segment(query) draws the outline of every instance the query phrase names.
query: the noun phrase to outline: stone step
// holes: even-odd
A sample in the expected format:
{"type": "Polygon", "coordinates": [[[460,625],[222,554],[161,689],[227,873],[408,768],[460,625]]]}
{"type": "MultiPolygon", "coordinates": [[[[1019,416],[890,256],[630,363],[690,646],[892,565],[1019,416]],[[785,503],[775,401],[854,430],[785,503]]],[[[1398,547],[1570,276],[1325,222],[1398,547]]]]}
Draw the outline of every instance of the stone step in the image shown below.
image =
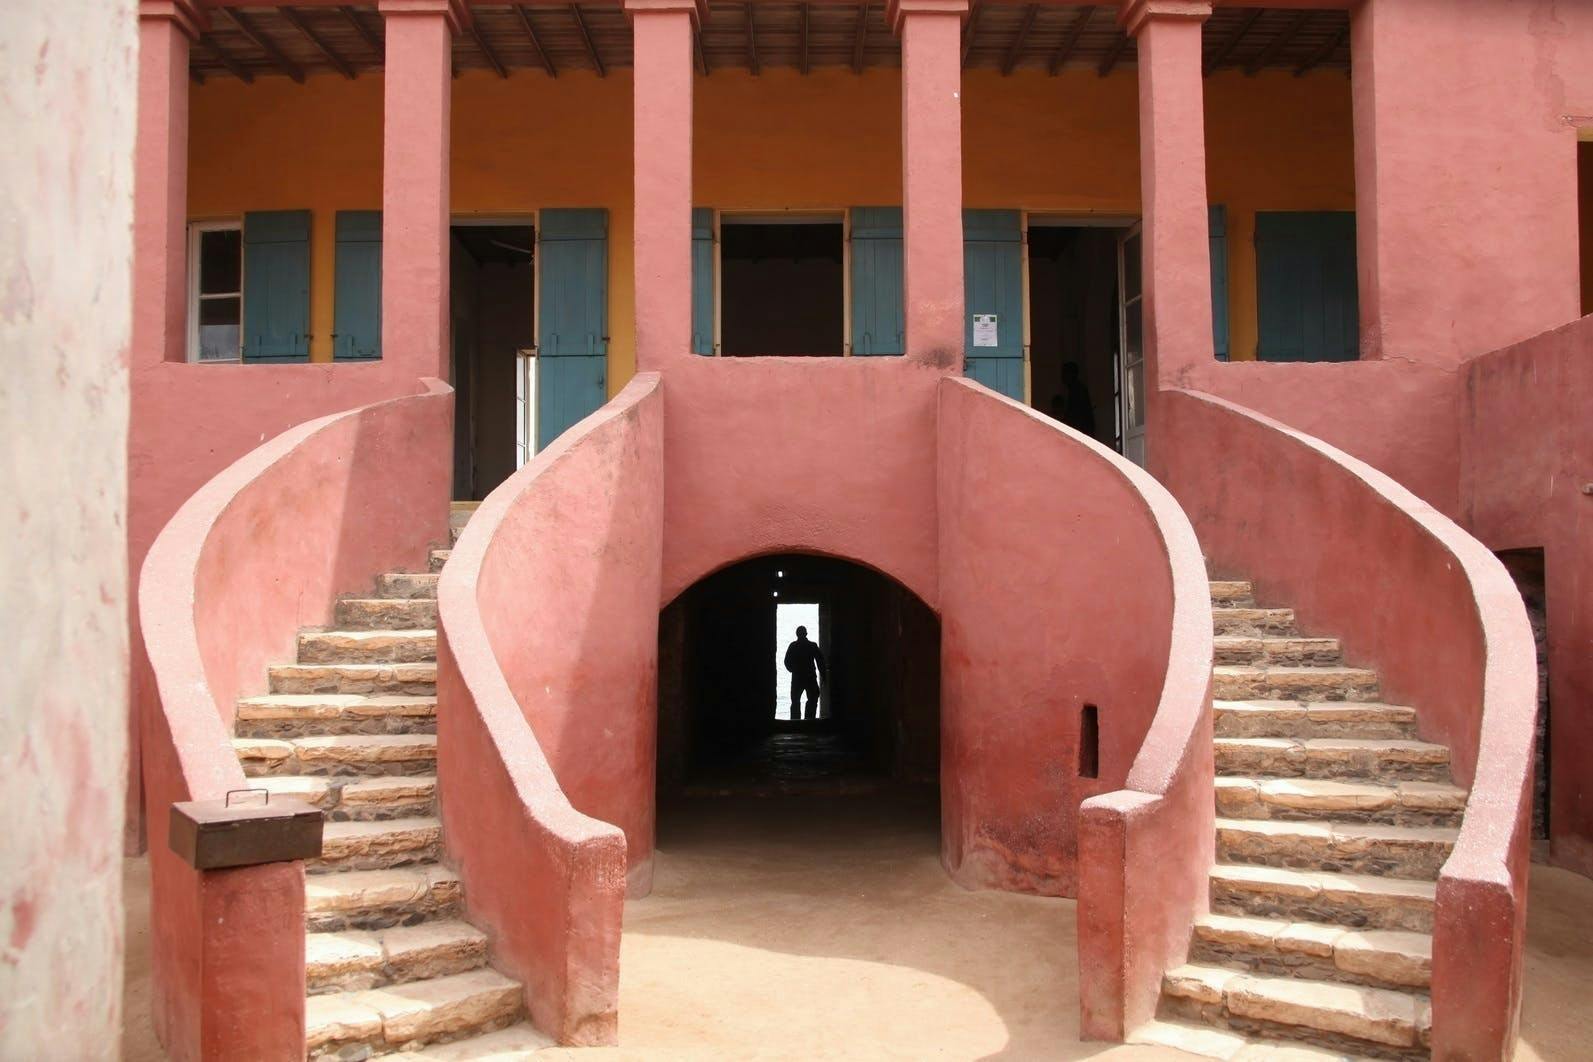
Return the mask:
{"type": "Polygon", "coordinates": [[[298,637],[297,661],[302,664],[347,663],[399,663],[434,662],[436,658],[436,629],[414,630],[351,630],[301,631],[298,637]]]}
{"type": "Polygon", "coordinates": [[[441,830],[440,821],[434,817],[413,817],[373,821],[330,821],[323,826],[322,857],[307,864],[307,872],[318,873],[330,870],[362,870],[381,869],[435,861],[440,855],[441,830]]]}
{"type": "Polygon", "coordinates": [[[464,531],[464,525],[450,527],[450,544],[456,544],[464,531]]]}
{"type": "Polygon", "coordinates": [[[408,925],[433,917],[446,918],[456,910],[460,897],[460,884],[457,875],[446,867],[434,864],[391,869],[338,871],[306,876],[306,927],[313,931],[366,928],[373,929],[402,924],[408,925]]]}
{"type": "Polygon", "coordinates": [[[1436,882],[1252,865],[1217,864],[1210,874],[1211,905],[1214,911],[1319,923],[1331,923],[1353,928],[1396,929],[1432,933],[1436,882]]]}
{"type": "Polygon", "coordinates": [[[1219,737],[1214,740],[1216,769],[1221,774],[1327,779],[1372,779],[1390,782],[1400,780],[1423,781],[1447,781],[1449,777],[1449,751],[1446,746],[1401,739],[1312,738],[1247,738],[1219,737]]]}
{"type": "Polygon", "coordinates": [[[1265,635],[1292,635],[1297,633],[1295,616],[1292,609],[1225,606],[1213,606],[1214,634],[1222,636],[1265,635]]]}
{"type": "Polygon", "coordinates": [[[1194,925],[1191,962],[1244,968],[1268,974],[1361,984],[1380,987],[1427,989],[1431,982],[1432,939],[1429,934],[1397,930],[1355,929],[1328,923],[1294,922],[1248,916],[1210,914],[1201,916],[1194,925]]]}
{"type": "Polygon", "coordinates": [[[1246,580],[1209,580],[1211,601],[1214,606],[1225,606],[1248,607],[1253,605],[1253,584],[1246,580]]]}
{"type": "Polygon", "coordinates": [[[338,734],[307,736],[293,739],[237,738],[232,743],[246,774],[252,777],[267,775],[406,775],[430,773],[434,770],[437,742],[436,734],[401,734],[391,735],[338,734]]]}
{"type": "Polygon", "coordinates": [[[1218,700],[1214,702],[1214,732],[1220,737],[1285,737],[1308,738],[1331,737],[1367,738],[1416,738],[1416,718],[1414,708],[1372,701],[1218,700]]]}
{"type": "Polygon", "coordinates": [[[241,699],[237,704],[235,731],[239,737],[266,737],[289,738],[314,734],[370,734],[431,733],[435,731],[436,697],[430,696],[343,694],[272,694],[241,699]]]}
{"type": "Polygon", "coordinates": [[[1342,650],[1338,640],[1331,638],[1312,638],[1295,636],[1223,635],[1214,638],[1214,662],[1219,665],[1240,665],[1314,667],[1336,665],[1342,663],[1342,650]]]}
{"type": "Polygon", "coordinates": [[[388,573],[377,576],[376,593],[378,597],[401,599],[435,599],[439,574],[434,572],[424,573],[388,573]]]}
{"type": "Polygon", "coordinates": [[[273,797],[291,797],[320,808],[334,821],[353,820],[374,820],[431,815],[435,813],[435,775],[411,775],[350,778],[325,775],[271,775],[252,777],[250,787],[267,791],[273,797]]]}
{"type": "Polygon", "coordinates": [[[1221,1060],[1225,1062],[1355,1062],[1344,1053],[1277,1041],[1253,1041],[1227,1029],[1181,1021],[1155,1019],[1140,1026],[1128,1036],[1126,1043],[1176,1049],[1190,1055],[1221,1060]]]}
{"type": "Polygon", "coordinates": [[[521,984],[487,967],[458,974],[368,990],[309,996],[306,1003],[306,1041],[310,1058],[325,1058],[354,1045],[365,1045],[378,1054],[500,1028],[515,1022],[524,1010],[521,984]]]}
{"type": "Polygon", "coordinates": [[[373,694],[435,697],[436,677],[436,661],[401,664],[372,663],[358,664],[279,664],[268,667],[269,690],[274,694],[373,694]]]}
{"type": "Polygon", "coordinates": [[[1429,999],[1423,994],[1357,985],[1264,975],[1192,962],[1169,972],[1164,979],[1164,1003],[1174,1016],[1198,1020],[1244,1033],[1305,1042],[1333,1050],[1397,1057],[1421,1055],[1430,1036],[1431,1016],[1429,999]]]}
{"type": "Polygon", "coordinates": [[[1334,818],[1342,821],[1377,822],[1398,825],[1459,826],[1467,795],[1465,791],[1445,782],[1411,781],[1384,784],[1368,781],[1347,781],[1305,778],[1256,778],[1240,776],[1220,776],[1215,780],[1217,813],[1222,817],[1257,819],[1297,819],[1334,818]]]}
{"type": "Polygon", "coordinates": [[[425,1048],[408,1056],[406,1062],[534,1062],[534,1056],[547,1049],[558,1046],[554,1040],[527,1023],[522,1022],[493,1032],[471,1038],[425,1048]]]}
{"type": "Polygon", "coordinates": [[[433,573],[440,573],[444,565],[451,554],[451,549],[440,549],[430,551],[429,556],[429,570],[433,573]]]}
{"type": "Polygon", "coordinates": [[[1418,827],[1332,821],[1311,822],[1217,818],[1217,858],[1223,862],[1427,880],[1434,880],[1454,847],[1459,830],[1445,827],[1418,827]]]}
{"type": "Polygon", "coordinates": [[[437,626],[437,604],[435,598],[408,597],[344,598],[335,605],[334,622],[338,627],[348,630],[434,630],[437,626]]]}
{"type": "Polygon", "coordinates": [[[310,995],[374,988],[383,985],[405,983],[465,972],[486,965],[487,939],[484,933],[461,921],[448,919],[376,930],[347,930],[307,934],[306,941],[306,986],[310,995]]]}
{"type": "Polygon", "coordinates": [[[1368,669],[1339,666],[1315,667],[1261,667],[1245,665],[1218,665],[1214,667],[1213,699],[1232,700],[1278,699],[1337,701],[1368,701],[1378,699],[1379,683],[1377,672],[1368,669]]]}

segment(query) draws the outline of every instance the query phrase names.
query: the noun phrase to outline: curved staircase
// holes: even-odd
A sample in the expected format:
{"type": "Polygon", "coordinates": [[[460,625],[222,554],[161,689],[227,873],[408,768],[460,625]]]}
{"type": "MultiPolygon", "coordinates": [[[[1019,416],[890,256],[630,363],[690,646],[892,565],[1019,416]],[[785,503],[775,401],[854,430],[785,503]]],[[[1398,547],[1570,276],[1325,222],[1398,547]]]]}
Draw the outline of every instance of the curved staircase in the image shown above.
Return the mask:
{"type": "MultiPolygon", "coordinates": [[[[269,694],[244,699],[237,705],[235,749],[252,786],[310,803],[326,812],[322,857],[306,867],[306,1048],[309,1058],[360,1059],[397,1051],[422,1059],[515,1058],[550,1043],[524,1020],[523,987],[488,965],[488,938],[464,918],[460,879],[445,865],[436,800],[436,585],[448,550],[431,553],[431,572],[381,574],[372,598],[339,601],[333,630],[301,630],[296,662],[269,668],[269,694]]],[[[470,511],[456,509],[453,521],[456,537],[470,511]]]]}
{"type": "Polygon", "coordinates": [[[1275,1058],[1285,1045],[1293,1058],[1428,1057],[1433,910],[1437,877],[1455,842],[1467,794],[1450,782],[1448,748],[1416,740],[1414,709],[1380,702],[1377,672],[1344,665],[1337,640],[1299,635],[1290,609],[1257,607],[1248,582],[1213,581],[1217,861],[1210,878],[1211,912],[1196,921],[1188,963],[1165,976],[1158,1018],[1134,1038],[1223,1059],[1275,1058]]]}

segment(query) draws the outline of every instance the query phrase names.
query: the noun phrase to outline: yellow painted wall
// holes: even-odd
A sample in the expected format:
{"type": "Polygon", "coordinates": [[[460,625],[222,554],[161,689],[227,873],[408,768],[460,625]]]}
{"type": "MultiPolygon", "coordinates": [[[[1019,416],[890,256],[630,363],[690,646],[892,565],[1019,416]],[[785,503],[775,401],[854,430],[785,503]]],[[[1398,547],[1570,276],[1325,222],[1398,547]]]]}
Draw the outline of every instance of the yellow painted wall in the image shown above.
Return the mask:
{"type": "MultiPolygon", "coordinates": [[[[631,236],[631,94],[629,70],[602,78],[574,70],[552,81],[536,71],[518,71],[508,80],[474,70],[455,80],[451,200],[455,214],[513,215],[556,206],[608,208],[610,220],[610,391],[617,392],[634,372],[631,236]]],[[[312,259],[312,358],[330,358],[336,210],[380,208],[382,78],[319,76],[301,86],[274,76],[248,85],[222,78],[193,89],[189,211],[193,218],[236,216],[248,210],[308,208],[314,212],[312,259]]],[[[797,72],[775,69],[759,75],[724,70],[696,80],[694,202],[734,210],[837,208],[900,203],[900,78],[896,70],[797,72]]],[[[964,197],[969,207],[1024,208],[1032,212],[1138,214],[1137,84],[1131,68],[1104,79],[1085,69],[1053,78],[1034,72],[969,71],[964,78],[964,197]]],[[[1255,345],[1254,216],[1258,209],[1354,209],[1349,84],[1341,74],[1323,71],[1298,79],[1283,71],[1250,78],[1228,71],[1207,80],[1208,177],[1212,201],[1228,206],[1230,239],[1233,357],[1253,357],[1255,345]]]]}

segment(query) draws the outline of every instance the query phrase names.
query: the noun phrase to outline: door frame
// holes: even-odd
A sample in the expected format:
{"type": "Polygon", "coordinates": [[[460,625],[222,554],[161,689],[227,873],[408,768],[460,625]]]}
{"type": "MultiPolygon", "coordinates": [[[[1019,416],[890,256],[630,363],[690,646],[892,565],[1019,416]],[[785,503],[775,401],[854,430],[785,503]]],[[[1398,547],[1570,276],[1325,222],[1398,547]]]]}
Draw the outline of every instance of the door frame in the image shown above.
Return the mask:
{"type": "MultiPolygon", "coordinates": [[[[523,368],[520,362],[527,354],[534,372],[539,365],[537,344],[539,335],[541,304],[541,269],[542,257],[538,249],[541,230],[538,210],[531,209],[519,212],[450,214],[449,219],[450,234],[454,228],[528,227],[532,230],[532,316],[531,347],[516,350],[517,403],[523,368]]],[[[516,451],[514,457],[516,468],[523,467],[537,452],[535,432],[535,412],[528,418],[523,417],[517,404],[516,415],[516,451]],[[528,439],[521,437],[519,432],[529,423],[531,434],[528,439]],[[520,460],[522,447],[526,456],[525,463],[520,460]]],[[[477,390],[472,386],[470,395],[471,407],[469,411],[473,435],[476,402],[480,399],[477,390]]],[[[533,379],[529,400],[535,401],[536,387],[533,379]]],[[[450,319],[453,314],[450,298],[450,319]]],[[[456,407],[455,416],[460,414],[456,407]]]]}

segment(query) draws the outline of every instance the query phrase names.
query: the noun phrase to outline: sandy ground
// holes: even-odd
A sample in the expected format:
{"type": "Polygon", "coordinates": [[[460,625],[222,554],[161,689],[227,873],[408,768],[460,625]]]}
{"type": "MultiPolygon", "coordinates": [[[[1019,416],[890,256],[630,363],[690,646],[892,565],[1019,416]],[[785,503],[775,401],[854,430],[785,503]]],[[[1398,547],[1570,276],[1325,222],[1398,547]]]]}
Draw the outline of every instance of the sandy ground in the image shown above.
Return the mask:
{"type": "MultiPolygon", "coordinates": [[[[898,798],[697,800],[662,813],[655,892],[627,906],[622,958],[620,1049],[546,1051],[538,1057],[581,1059],[1176,1059],[1193,1057],[1169,1050],[1078,1043],[1075,906],[1071,901],[963,891],[948,881],[938,863],[933,809],[898,798]]],[[[1593,881],[1542,866],[1534,867],[1520,1060],[1567,1060],[1593,1058],[1593,881]]],[[[128,935],[124,1057],[135,1062],[160,1059],[148,1019],[147,873],[141,860],[127,861],[128,935]]]]}

